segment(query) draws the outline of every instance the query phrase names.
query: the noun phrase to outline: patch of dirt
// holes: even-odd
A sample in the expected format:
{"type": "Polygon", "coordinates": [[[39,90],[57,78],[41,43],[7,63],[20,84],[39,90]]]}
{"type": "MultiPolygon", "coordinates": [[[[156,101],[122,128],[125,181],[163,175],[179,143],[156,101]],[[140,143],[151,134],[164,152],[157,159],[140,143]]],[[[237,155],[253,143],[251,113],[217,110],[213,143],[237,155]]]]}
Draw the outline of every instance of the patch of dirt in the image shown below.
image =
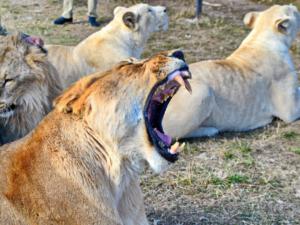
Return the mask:
{"type": "MultiPolygon", "coordinates": [[[[148,169],[142,177],[142,185],[145,195],[146,212],[153,225],[240,224],[300,224],[300,121],[288,125],[276,120],[270,126],[252,132],[242,133],[226,133],[214,138],[188,141],[185,149],[180,160],[164,174],[159,176],[155,175],[148,169]]],[[[242,24],[243,17],[247,12],[255,10],[262,10],[269,7],[260,3],[300,3],[298,0],[207,0],[211,5],[204,4],[203,15],[198,23],[190,23],[186,20],[194,16],[194,0],[178,1],[150,0],[144,2],[167,5],[171,18],[169,31],[156,34],[151,38],[143,56],[148,56],[162,50],[180,48],[184,50],[188,62],[194,62],[206,59],[222,58],[227,56],[238,47],[249,31],[242,24]],[[213,4],[221,6],[210,6],[213,4]]],[[[0,0],[0,13],[3,24],[9,28],[15,28],[24,32],[41,36],[45,39],[46,43],[73,45],[97,30],[86,23],[86,1],[80,0],[75,2],[77,6],[74,13],[76,24],[61,27],[52,25],[52,21],[61,14],[61,1],[55,0],[0,0]]],[[[100,1],[99,8],[100,21],[103,26],[112,18],[113,8],[118,5],[130,5],[141,1],[129,0],[125,1],[117,0],[100,1]]],[[[300,70],[300,39],[298,38],[291,49],[296,67],[300,70]]]]}

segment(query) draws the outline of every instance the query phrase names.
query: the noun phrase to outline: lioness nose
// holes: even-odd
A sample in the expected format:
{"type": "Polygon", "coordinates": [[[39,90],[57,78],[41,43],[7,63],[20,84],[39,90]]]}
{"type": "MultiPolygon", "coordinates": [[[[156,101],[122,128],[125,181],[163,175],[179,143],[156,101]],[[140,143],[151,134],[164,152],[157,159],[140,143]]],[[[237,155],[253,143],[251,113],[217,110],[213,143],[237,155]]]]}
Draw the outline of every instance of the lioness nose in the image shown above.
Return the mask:
{"type": "Polygon", "coordinates": [[[173,52],[172,55],[172,56],[181,60],[185,61],[184,53],[183,52],[178,50],[178,51],[173,52]]]}

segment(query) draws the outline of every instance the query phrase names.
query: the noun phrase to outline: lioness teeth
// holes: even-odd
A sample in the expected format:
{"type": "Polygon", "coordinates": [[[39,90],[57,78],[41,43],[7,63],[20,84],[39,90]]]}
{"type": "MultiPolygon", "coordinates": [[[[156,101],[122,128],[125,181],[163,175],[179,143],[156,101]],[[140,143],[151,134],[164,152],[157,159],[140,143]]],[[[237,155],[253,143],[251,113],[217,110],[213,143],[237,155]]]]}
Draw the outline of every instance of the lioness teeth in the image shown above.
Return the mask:
{"type": "Polygon", "coordinates": [[[178,75],[174,77],[174,80],[181,86],[185,86],[185,83],[181,75],[178,75]]]}
{"type": "Polygon", "coordinates": [[[174,81],[176,81],[180,86],[184,86],[189,93],[191,94],[192,93],[192,89],[190,84],[186,79],[185,81],[181,75],[178,75],[174,77],[174,81]]]}
{"type": "Polygon", "coordinates": [[[181,71],[181,73],[183,76],[184,77],[190,77],[190,72],[186,71],[181,71]]]}
{"type": "Polygon", "coordinates": [[[188,91],[191,95],[192,93],[192,89],[190,83],[189,84],[188,80],[184,80],[185,86],[185,87],[188,91]]]}
{"type": "Polygon", "coordinates": [[[169,150],[171,154],[176,154],[180,152],[184,149],[185,143],[183,143],[180,145],[179,146],[179,142],[174,143],[172,146],[171,146],[169,150]]]}
{"type": "Polygon", "coordinates": [[[170,151],[171,154],[176,154],[177,153],[177,149],[179,146],[179,142],[174,143],[172,146],[171,146],[169,151],[170,151]]]}

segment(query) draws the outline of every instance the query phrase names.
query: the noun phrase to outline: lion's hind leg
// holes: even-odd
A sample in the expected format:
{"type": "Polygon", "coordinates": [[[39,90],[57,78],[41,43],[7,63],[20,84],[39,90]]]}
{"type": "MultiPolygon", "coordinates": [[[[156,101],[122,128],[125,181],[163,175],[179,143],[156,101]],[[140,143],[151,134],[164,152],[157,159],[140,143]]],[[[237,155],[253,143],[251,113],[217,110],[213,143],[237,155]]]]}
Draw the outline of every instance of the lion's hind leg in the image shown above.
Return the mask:
{"type": "Polygon", "coordinates": [[[293,88],[290,82],[286,82],[287,84],[288,85],[284,85],[284,81],[280,83],[275,83],[274,86],[272,96],[273,100],[272,98],[274,109],[274,116],[279,118],[285,122],[290,123],[300,118],[300,87],[296,88],[297,89],[293,88]]]}

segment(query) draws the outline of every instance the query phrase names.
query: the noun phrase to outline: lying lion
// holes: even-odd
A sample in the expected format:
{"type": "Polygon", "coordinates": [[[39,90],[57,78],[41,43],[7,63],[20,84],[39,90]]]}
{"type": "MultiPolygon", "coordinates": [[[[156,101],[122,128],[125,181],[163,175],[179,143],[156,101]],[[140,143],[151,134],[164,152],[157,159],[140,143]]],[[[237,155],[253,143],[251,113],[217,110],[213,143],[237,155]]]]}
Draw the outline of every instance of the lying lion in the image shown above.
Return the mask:
{"type": "Polygon", "coordinates": [[[224,60],[215,60],[196,63],[189,65],[194,78],[191,83],[193,90],[193,96],[189,98],[185,92],[180,91],[172,101],[166,113],[164,124],[165,131],[175,137],[191,137],[210,136],[222,131],[246,131],[261,127],[271,122],[273,118],[277,117],[288,123],[292,122],[300,117],[300,96],[297,75],[289,51],[291,45],[300,27],[300,15],[295,6],[280,6],[276,5],[263,12],[252,12],[247,14],[244,19],[245,24],[253,30],[235,52],[224,60]]]}
{"type": "Polygon", "coordinates": [[[91,35],[76,46],[72,46],[48,45],[47,47],[49,54],[49,60],[56,68],[62,80],[64,88],[68,87],[73,82],[90,73],[97,71],[104,71],[111,68],[113,65],[130,57],[139,58],[147,41],[152,33],[162,29],[165,30],[168,28],[168,18],[165,7],[159,6],[151,6],[147,4],[138,4],[128,8],[122,7],[117,7],[114,11],[114,17],[112,21],[101,30],[91,35]]]}
{"type": "Polygon", "coordinates": [[[39,39],[35,39],[25,35],[19,34],[13,34],[6,36],[0,36],[0,145],[6,143],[10,142],[24,136],[35,127],[38,123],[51,109],[53,99],[61,92],[61,86],[57,72],[53,66],[47,61],[45,51],[41,47],[42,41],[39,39]]]}
{"type": "Polygon", "coordinates": [[[169,162],[173,162],[177,159],[179,147],[177,142],[171,146],[171,138],[163,132],[161,125],[162,118],[168,104],[180,86],[184,84],[189,91],[190,85],[186,79],[190,77],[187,66],[182,59],[181,51],[168,54],[162,53],[148,60],[132,63],[124,63],[103,74],[97,73],[83,78],[72,86],[55,101],[55,108],[39,125],[31,134],[16,142],[3,146],[0,150],[0,224],[44,224],[85,225],[89,224],[110,225],[143,225],[148,224],[144,210],[143,199],[138,177],[143,167],[143,162],[147,161],[156,172],[165,169],[169,162]]]}

